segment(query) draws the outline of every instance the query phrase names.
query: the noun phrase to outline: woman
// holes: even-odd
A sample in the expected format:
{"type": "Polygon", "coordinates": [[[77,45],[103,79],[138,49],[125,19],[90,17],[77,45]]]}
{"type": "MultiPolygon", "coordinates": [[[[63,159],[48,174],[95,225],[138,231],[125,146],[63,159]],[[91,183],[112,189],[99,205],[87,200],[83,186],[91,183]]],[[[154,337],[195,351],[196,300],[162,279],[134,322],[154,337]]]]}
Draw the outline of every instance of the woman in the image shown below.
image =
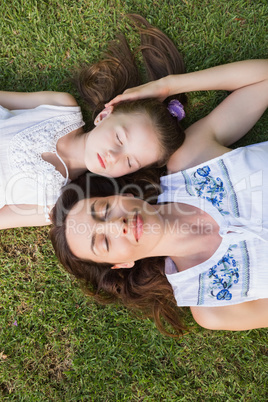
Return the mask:
{"type": "MultiPolygon", "coordinates": [[[[156,205],[151,205],[140,199],[119,195],[118,184],[98,186],[95,178],[90,178],[90,192],[88,182],[79,182],[80,194],[75,187],[66,190],[53,211],[54,227],[51,232],[52,241],[58,257],[68,271],[84,281],[89,293],[102,302],[122,301],[125,305],[142,310],[154,319],[163,332],[162,318],[179,331],[183,328],[175,306],[189,306],[196,321],[202,326],[212,329],[243,330],[268,326],[268,278],[267,263],[268,219],[266,215],[268,208],[267,164],[268,142],[231,150],[226,145],[246,133],[266,109],[268,102],[268,63],[264,60],[235,63],[214,68],[209,75],[207,70],[201,74],[206,80],[210,77],[212,85],[234,91],[206,117],[195,123],[186,130],[186,138],[183,144],[172,156],[168,164],[171,174],[161,178],[162,192],[156,205]],[[164,263],[162,256],[170,256],[164,263]]],[[[180,77],[176,88],[176,77],[167,77],[166,81],[174,83],[166,89],[166,95],[181,85],[180,77]]],[[[122,191],[129,194],[129,185],[122,191]]],[[[149,84],[158,87],[159,82],[149,84]]]]}

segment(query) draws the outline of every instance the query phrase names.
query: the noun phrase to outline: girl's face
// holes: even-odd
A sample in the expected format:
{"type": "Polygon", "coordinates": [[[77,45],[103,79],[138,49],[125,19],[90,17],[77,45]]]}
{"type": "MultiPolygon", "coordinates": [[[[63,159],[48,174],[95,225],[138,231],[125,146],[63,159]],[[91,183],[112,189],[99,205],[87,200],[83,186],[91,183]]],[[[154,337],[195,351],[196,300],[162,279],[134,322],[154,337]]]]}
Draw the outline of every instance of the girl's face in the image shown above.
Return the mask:
{"type": "Polygon", "coordinates": [[[155,162],[162,159],[161,147],[148,115],[129,113],[130,114],[116,113],[112,114],[109,110],[105,116],[90,133],[88,133],[85,145],[85,153],[84,158],[87,169],[94,173],[109,177],[117,177],[134,172],[155,162]]]}
{"type": "Polygon", "coordinates": [[[132,267],[134,261],[143,258],[155,255],[155,249],[164,233],[163,220],[156,208],[142,200],[129,196],[116,196],[107,197],[84,199],[78,202],[68,214],[66,222],[66,236],[68,244],[73,254],[81,259],[90,260],[100,263],[110,263],[116,265],[116,267],[132,267]]]}

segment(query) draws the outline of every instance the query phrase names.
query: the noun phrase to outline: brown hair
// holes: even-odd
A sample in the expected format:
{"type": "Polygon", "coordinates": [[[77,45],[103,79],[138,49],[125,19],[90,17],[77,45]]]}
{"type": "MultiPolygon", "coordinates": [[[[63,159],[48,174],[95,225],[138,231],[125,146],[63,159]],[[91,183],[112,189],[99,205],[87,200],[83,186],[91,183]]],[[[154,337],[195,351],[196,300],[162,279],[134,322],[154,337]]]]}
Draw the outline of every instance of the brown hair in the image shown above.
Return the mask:
{"type": "Polygon", "coordinates": [[[65,223],[69,212],[80,199],[94,197],[103,197],[125,192],[131,192],[135,195],[142,190],[145,197],[149,197],[152,202],[157,198],[158,186],[151,181],[136,181],[131,177],[127,178],[111,179],[101,176],[86,173],[65,187],[51,214],[53,226],[50,232],[50,237],[57,256],[66,270],[78,279],[85,293],[91,296],[98,302],[104,304],[119,302],[136,311],[141,311],[146,316],[154,319],[156,325],[161,332],[171,336],[176,336],[183,331],[184,327],[179,316],[179,311],[170,285],[164,273],[164,257],[150,258],[137,261],[132,269],[125,269],[111,270],[111,264],[103,264],[82,260],[72,254],[66,239],[66,227],[65,223]],[[166,322],[175,330],[176,334],[170,332],[166,327],[166,322]]]}
{"type": "MultiPolygon", "coordinates": [[[[82,98],[92,113],[94,118],[104,107],[105,103],[128,88],[142,84],[145,81],[158,79],[170,74],[179,74],[185,72],[183,58],[171,40],[162,32],[158,29],[152,26],[142,17],[131,13],[129,17],[137,28],[140,34],[141,44],[138,50],[141,51],[146,73],[146,77],[143,81],[135,63],[135,59],[123,34],[117,36],[117,40],[110,42],[108,49],[103,55],[102,60],[91,66],[85,65],[77,71],[75,79],[76,84],[82,98]]],[[[167,105],[170,100],[168,97],[163,103],[155,99],[147,99],[125,102],[115,105],[113,113],[146,113],[152,122],[158,136],[162,149],[162,159],[156,163],[156,166],[161,166],[165,164],[168,159],[183,142],[185,137],[184,131],[176,118],[171,116],[167,109],[167,105]]],[[[177,98],[183,104],[187,103],[185,94],[180,94],[171,98],[177,98]]]]}

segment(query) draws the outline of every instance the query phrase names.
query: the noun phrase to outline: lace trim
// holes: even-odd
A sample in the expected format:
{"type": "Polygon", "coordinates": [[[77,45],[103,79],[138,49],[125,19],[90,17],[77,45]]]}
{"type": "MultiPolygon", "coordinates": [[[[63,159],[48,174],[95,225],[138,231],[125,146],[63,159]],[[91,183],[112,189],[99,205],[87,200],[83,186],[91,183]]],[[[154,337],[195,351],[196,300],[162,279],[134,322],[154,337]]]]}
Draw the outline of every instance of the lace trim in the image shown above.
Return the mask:
{"type": "Polygon", "coordinates": [[[67,115],[56,116],[46,120],[38,124],[23,130],[14,136],[10,143],[8,154],[10,166],[14,174],[22,172],[26,182],[32,183],[34,174],[34,180],[41,189],[36,188],[36,191],[42,191],[45,198],[44,210],[47,222],[49,220],[49,215],[48,206],[52,200],[56,200],[60,193],[61,188],[68,183],[69,173],[66,165],[58,154],[56,148],[57,142],[60,138],[81,127],[85,124],[82,119],[82,114],[79,112],[73,112],[67,115]],[[55,166],[43,159],[41,155],[45,152],[51,152],[56,154],[65,167],[66,173],[66,179],[60,172],[56,170],[55,166]]]}
{"type": "MultiPolygon", "coordinates": [[[[62,175],[52,164],[44,160],[41,155],[45,152],[51,152],[56,153],[56,144],[59,139],[69,133],[81,127],[85,124],[82,119],[82,116],[80,112],[75,112],[68,115],[65,115],[53,117],[32,127],[26,129],[14,136],[10,143],[9,152],[9,161],[12,168],[26,173],[26,175],[32,171],[40,171],[44,173],[51,173],[54,175],[50,179],[50,181],[57,181],[61,187],[66,180],[62,175]]],[[[67,168],[65,164],[66,173],[67,172],[67,168]]]]}

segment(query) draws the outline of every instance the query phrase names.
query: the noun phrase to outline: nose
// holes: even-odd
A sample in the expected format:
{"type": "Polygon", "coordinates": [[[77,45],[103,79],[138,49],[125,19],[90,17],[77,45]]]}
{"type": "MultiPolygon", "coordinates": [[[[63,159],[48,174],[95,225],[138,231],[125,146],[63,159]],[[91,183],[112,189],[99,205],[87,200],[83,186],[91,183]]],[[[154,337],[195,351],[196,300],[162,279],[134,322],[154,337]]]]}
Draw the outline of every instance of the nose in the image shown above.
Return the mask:
{"type": "Polygon", "coordinates": [[[112,164],[113,165],[117,163],[120,157],[120,153],[113,150],[109,150],[105,156],[105,158],[108,164],[112,164]]]}
{"type": "Polygon", "coordinates": [[[106,222],[98,224],[96,231],[99,234],[103,234],[111,236],[115,238],[121,237],[122,236],[126,236],[129,231],[128,222],[128,221],[125,217],[121,217],[116,219],[110,220],[106,222]]]}

